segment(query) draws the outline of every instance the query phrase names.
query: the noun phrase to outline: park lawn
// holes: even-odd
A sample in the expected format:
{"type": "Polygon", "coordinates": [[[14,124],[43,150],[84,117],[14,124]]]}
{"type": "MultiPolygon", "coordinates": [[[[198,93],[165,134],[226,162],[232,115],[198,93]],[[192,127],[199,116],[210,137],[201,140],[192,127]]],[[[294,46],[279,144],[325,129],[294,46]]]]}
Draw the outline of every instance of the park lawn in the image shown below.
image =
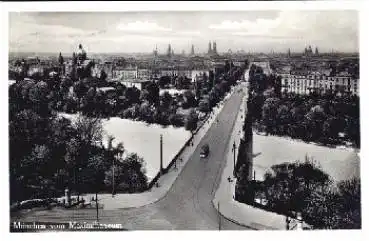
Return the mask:
{"type": "Polygon", "coordinates": [[[285,162],[292,162],[297,160],[304,161],[306,155],[313,158],[321,168],[324,171],[331,176],[334,181],[346,180],[352,177],[356,177],[360,178],[360,160],[358,154],[358,150],[350,149],[340,149],[321,146],[305,143],[301,141],[275,136],[266,136],[258,135],[254,133],[253,138],[253,168],[255,172],[255,180],[263,180],[265,172],[273,165],[285,162]]]}

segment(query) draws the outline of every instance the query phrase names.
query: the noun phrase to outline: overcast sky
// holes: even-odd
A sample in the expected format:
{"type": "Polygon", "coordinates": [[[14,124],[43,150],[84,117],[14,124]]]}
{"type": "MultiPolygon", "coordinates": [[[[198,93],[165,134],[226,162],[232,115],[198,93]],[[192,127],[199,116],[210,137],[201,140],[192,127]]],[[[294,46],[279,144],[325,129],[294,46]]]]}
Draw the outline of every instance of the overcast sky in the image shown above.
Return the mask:
{"type": "Polygon", "coordinates": [[[206,52],[209,41],[216,41],[218,50],[222,52],[231,49],[235,51],[242,49],[246,51],[286,51],[290,47],[292,51],[302,51],[306,45],[318,46],[320,51],[329,51],[333,49],[341,51],[359,51],[358,34],[359,36],[358,15],[356,11],[298,11],[206,12],[125,12],[115,13],[111,12],[101,13],[96,12],[70,13],[63,12],[55,13],[9,13],[9,51],[24,52],[57,52],[70,53],[75,50],[80,42],[88,52],[151,52],[157,44],[159,52],[164,53],[169,42],[177,53],[184,50],[188,53],[193,43],[197,52],[206,52]]]}

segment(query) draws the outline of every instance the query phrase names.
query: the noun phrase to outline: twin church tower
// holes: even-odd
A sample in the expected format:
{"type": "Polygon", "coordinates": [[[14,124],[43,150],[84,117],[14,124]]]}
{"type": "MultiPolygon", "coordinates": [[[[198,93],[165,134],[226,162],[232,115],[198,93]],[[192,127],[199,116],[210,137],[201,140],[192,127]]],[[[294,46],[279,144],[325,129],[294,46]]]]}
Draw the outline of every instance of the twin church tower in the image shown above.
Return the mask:
{"type": "Polygon", "coordinates": [[[216,43],[214,40],[213,45],[212,47],[211,42],[212,41],[209,41],[208,48],[208,54],[211,55],[215,55],[217,54],[217,50],[216,43]]]}

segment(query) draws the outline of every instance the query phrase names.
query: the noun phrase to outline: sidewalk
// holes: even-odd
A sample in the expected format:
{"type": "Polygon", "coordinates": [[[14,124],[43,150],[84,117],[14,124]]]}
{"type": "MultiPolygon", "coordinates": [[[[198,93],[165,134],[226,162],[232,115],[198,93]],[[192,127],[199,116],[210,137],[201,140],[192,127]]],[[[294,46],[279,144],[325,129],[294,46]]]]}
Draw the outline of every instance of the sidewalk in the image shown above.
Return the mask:
{"type": "Polygon", "coordinates": [[[232,149],[233,141],[236,141],[236,158],[237,156],[240,139],[242,132],[242,126],[244,117],[244,111],[246,107],[246,96],[241,105],[241,112],[239,112],[237,119],[227,151],[228,151],[227,163],[223,171],[222,177],[218,189],[212,202],[215,208],[219,211],[222,216],[231,221],[240,225],[259,230],[286,230],[285,216],[266,211],[235,201],[234,198],[236,180],[233,176],[234,160],[232,149]],[[232,178],[232,182],[227,181],[228,177],[232,178]],[[218,210],[218,204],[220,209],[218,210]]]}
{"type": "MultiPolygon", "coordinates": [[[[116,194],[114,199],[111,194],[98,194],[98,199],[101,204],[103,204],[103,209],[106,210],[120,209],[135,208],[140,207],[154,203],[158,201],[164,197],[171,187],[187,162],[210,127],[212,125],[218,114],[222,109],[222,108],[229,98],[233,94],[237,87],[235,87],[232,92],[225,97],[223,101],[219,103],[219,107],[214,107],[213,112],[205,123],[193,137],[193,146],[186,147],[182,154],[178,158],[176,165],[176,169],[174,164],[167,173],[158,179],[157,183],[159,184],[158,188],[155,184],[151,189],[147,191],[142,193],[124,194],[116,194]],[[182,161],[178,161],[181,159],[182,157],[182,161]]],[[[95,194],[85,194],[80,196],[89,201],[93,197],[95,197],[95,194]]]]}

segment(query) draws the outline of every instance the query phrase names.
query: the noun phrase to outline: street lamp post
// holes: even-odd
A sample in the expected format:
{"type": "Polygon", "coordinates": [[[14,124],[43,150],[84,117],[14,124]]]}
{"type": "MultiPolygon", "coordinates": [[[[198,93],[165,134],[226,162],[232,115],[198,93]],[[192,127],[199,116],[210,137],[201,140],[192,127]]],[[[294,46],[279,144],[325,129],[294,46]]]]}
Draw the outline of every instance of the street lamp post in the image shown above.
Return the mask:
{"type": "Polygon", "coordinates": [[[163,137],[161,133],[160,138],[160,176],[164,175],[163,174],[163,137]]]}
{"type": "Polygon", "coordinates": [[[112,177],[112,197],[114,197],[114,192],[115,192],[114,188],[115,180],[115,158],[113,158],[113,162],[112,177]]]}
{"type": "Polygon", "coordinates": [[[235,157],[236,153],[235,150],[236,152],[236,146],[235,141],[234,141],[232,149],[233,150],[234,162],[233,176],[235,177],[236,176],[235,171],[236,167],[235,169],[236,161],[235,163],[236,155],[235,157]]]}
{"type": "Polygon", "coordinates": [[[98,207],[98,195],[96,190],[96,208],[97,222],[99,222],[99,218],[98,207]]]}

